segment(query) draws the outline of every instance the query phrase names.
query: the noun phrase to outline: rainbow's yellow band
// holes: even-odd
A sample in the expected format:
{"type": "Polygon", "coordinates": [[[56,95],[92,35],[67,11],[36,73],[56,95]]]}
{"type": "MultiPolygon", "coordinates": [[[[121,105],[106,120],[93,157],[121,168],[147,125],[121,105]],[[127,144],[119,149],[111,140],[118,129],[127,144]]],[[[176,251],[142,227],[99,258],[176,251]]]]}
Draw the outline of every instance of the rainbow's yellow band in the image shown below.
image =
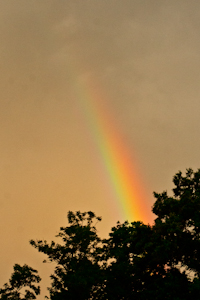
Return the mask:
{"type": "Polygon", "coordinates": [[[113,190],[115,195],[116,204],[123,220],[127,220],[130,222],[137,221],[141,221],[145,223],[152,223],[152,215],[149,209],[149,202],[145,193],[145,188],[137,171],[136,163],[134,164],[124,140],[117,127],[113,118],[105,104],[104,100],[99,90],[92,79],[88,77],[83,79],[77,76],[76,79],[76,83],[73,82],[75,92],[82,112],[87,120],[95,142],[99,150],[113,190]]]}

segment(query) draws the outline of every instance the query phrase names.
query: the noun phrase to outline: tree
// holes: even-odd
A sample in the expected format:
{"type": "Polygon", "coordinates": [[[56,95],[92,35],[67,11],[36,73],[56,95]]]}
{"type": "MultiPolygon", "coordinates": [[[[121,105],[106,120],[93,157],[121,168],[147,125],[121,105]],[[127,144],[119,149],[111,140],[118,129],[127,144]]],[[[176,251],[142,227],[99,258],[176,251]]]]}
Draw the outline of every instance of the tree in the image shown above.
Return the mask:
{"type": "Polygon", "coordinates": [[[52,285],[49,289],[50,293],[50,298],[54,300],[69,299],[89,299],[100,292],[101,286],[101,269],[100,264],[102,249],[101,250],[100,238],[98,237],[96,228],[93,224],[101,220],[101,218],[95,216],[93,212],[82,213],[78,212],[74,213],[70,211],[68,214],[68,221],[70,225],[67,227],[61,227],[58,235],[62,240],[61,244],[52,241],[49,245],[46,241],[30,241],[31,244],[41,252],[45,253],[48,257],[49,261],[54,261],[57,265],[54,273],[50,276],[52,280],[52,285]]]}
{"type": "Polygon", "coordinates": [[[4,286],[0,291],[0,299],[5,300],[23,300],[36,299],[36,295],[40,295],[40,287],[34,283],[38,283],[42,280],[41,279],[37,274],[38,272],[32,268],[27,265],[21,266],[19,264],[15,264],[13,268],[14,270],[13,274],[11,276],[11,280],[10,278],[9,283],[4,284],[4,286]]]}
{"type": "Polygon", "coordinates": [[[166,192],[159,194],[155,193],[156,201],[153,208],[153,212],[157,215],[155,222],[155,228],[160,236],[162,244],[168,258],[170,265],[175,266],[178,264],[190,271],[193,271],[199,278],[200,272],[200,199],[200,170],[197,172],[193,172],[192,169],[188,169],[185,178],[180,171],[175,175],[173,179],[175,186],[173,190],[174,194],[174,197],[169,197],[166,192]]]}
{"type": "MultiPolygon", "coordinates": [[[[96,223],[102,219],[95,216],[94,212],[79,213],[68,212],[68,227],[61,227],[57,237],[61,239],[60,243],[41,241],[30,241],[31,245],[48,256],[48,261],[56,263],[55,270],[51,277],[52,281],[49,298],[53,300],[71,300],[76,299],[83,300],[87,299],[98,300],[120,300],[124,299],[145,300],[167,300],[171,299],[180,300],[200,299],[200,169],[196,172],[188,168],[185,176],[179,171],[173,178],[174,185],[173,196],[169,196],[166,192],[160,193],[154,193],[156,200],[152,209],[156,216],[154,224],[148,225],[141,222],[123,223],[118,222],[116,226],[112,228],[108,239],[102,239],[97,235],[96,223]]],[[[1,291],[2,299],[21,299],[17,293],[12,294],[14,285],[10,280],[10,286],[6,285],[1,291]]],[[[19,273],[19,287],[23,286],[23,278],[30,278],[29,274],[23,277],[23,272],[19,273]]],[[[32,276],[28,282],[35,282],[32,276]]],[[[29,293],[26,299],[32,299],[29,293]]],[[[31,283],[29,287],[33,288],[31,283]]]]}
{"type": "Polygon", "coordinates": [[[119,224],[115,227],[113,227],[106,245],[107,260],[112,259],[105,271],[105,283],[104,288],[106,299],[183,299],[200,299],[200,237],[200,170],[194,172],[190,169],[188,169],[185,176],[180,172],[175,175],[173,179],[175,186],[173,190],[174,196],[170,197],[164,192],[160,194],[154,193],[156,201],[153,207],[153,211],[156,215],[155,223],[151,226],[138,222],[119,224]]]}
{"type": "Polygon", "coordinates": [[[108,299],[112,300],[117,299],[138,299],[138,292],[142,290],[143,281],[142,278],[142,271],[141,266],[139,262],[143,259],[145,251],[145,247],[149,240],[149,236],[151,233],[151,228],[149,225],[145,225],[141,222],[134,222],[130,224],[127,221],[122,224],[118,222],[117,226],[112,228],[109,239],[104,241],[106,245],[105,250],[107,265],[105,271],[104,299],[108,299]]]}
{"type": "MultiPolygon", "coordinates": [[[[188,168],[184,177],[180,171],[174,176],[173,181],[175,186],[173,190],[173,197],[168,196],[166,191],[160,194],[154,193],[155,198],[157,199],[153,207],[153,211],[156,215],[155,224],[153,228],[154,235],[153,246],[150,259],[156,271],[156,264],[162,266],[162,270],[164,270],[164,278],[170,278],[174,281],[178,278],[183,280],[182,288],[181,290],[183,294],[181,297],[179,290],[180,299],[191,299],[191,294],[196,294],[196,299],[200,299],[200,169],[196,172],[188,168]]],[[[162,281],[163,283],[166,279],[162,281]]]]}

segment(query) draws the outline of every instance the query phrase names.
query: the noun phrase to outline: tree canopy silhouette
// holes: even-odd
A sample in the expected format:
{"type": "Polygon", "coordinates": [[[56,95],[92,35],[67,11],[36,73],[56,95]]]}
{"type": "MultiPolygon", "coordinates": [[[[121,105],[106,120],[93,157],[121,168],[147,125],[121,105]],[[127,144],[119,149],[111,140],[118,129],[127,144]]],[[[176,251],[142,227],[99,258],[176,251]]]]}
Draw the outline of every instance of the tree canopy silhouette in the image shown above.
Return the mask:
{"type": "Polygon", "coordinates": [[[13,268],[15,270],[14,271],[10,278],[9,283],[4,284],[3,288],[1,289],[0,290],[0,295],[2,300],[19,300],[32,299],[36,299],[36,295],[40,295],[40,287],[34,283],[38,284],[41,280],[40,276],[37,275],[38,272],[32,268],[27,265],[21,266],[19,264],[15,264],[13,268]]]}
{"type": "MultiPolygon", "coordinates": [[[[145,224],[141,222],[130,222],[118,223],[111,230],[107,239],[100,239],[95,225],[102,220],[92,212],[68,212],[68,226],[60,228],[60,232],[57,236],[58,242],[36,241],[31,240],[30,244],[40,251],[47,255],[47,261],[56,263],[54,273],[50,276],[52,280],[48,298],[53,300],[76,299],[107,299],[112,300],[133,299],[140,300],[152,299],[156,300],[171,299],[179,300],[200,299],[200,169],[196,172],[189,168],[184,176],[180,171],[173,178],[174,185],[173,196],[169,196],[166,192],[154,194],[156,200],[153,206],[152,210],[156,217],[153,225],[145,224]]],[[[13,296],[8,293],[13,291],[12,280],[10,286],[6,285],[0,291],[1,299],[23,299],[18,296],[13,296]]],[[[39,290],[33,288],[31,281],[35,283],[36,277],[25,276],[22,271],[19,287],[23,284],[23,279],[37,294],[39,290]]],[[[25,299],[33,299],[33,294],[26,294],[25,299]]],[[[30,269],[32,273],[35,271],[30,269]]]]}

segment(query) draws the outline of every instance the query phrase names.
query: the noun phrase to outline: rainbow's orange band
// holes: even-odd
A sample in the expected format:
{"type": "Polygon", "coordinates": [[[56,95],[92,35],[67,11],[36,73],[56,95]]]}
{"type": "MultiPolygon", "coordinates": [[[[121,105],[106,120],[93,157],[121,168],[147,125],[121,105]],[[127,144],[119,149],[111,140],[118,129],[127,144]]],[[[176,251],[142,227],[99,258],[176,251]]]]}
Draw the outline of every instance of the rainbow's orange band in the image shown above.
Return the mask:
{"type": "Polygon", "coordinates": [[[105,167],[109,176],[110,182],[112,186],[120,213],[123,220],[128,220],[129,222],[136,221],[142,221],[145,223],[152,223],[152,217],[147,197],[145,195],[145,188],[137,171],[136,164],[133,164],[132,158],[120,133],[112,117],[104,103],[103,98],[96,85],[92,82],[90,78],[86,80],[76,82],[74,87],[82,112],[86,118],[93,136],[101,155],[105,167]]]}

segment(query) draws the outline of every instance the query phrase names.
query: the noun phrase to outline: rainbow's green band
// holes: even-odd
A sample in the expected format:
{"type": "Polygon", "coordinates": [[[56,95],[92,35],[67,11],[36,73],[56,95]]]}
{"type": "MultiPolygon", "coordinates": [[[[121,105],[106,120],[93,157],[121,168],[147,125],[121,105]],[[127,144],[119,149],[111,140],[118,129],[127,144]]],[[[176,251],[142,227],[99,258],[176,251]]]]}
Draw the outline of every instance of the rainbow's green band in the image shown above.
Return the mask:
{"type": "Polygon", "coordinates": [[[123,220],[128,220],[129,222],[136,221],[142,221],[146,223],[151,223],[152,219],[151,212],[147,210],[149,208],[147,196],[145,194],[145,187],[143,185],[136,167],[137,163],[133,164],[132,156],[129,152],[124,140],[117,127],[107,107],[105,107],[105,102],[93,80],[87,76],[87,78],[83,78],[76,76],[73,80],[74,90],[81,110],[88,123],[93,136],[93,138],[100,152],[105,168],[107,171],[110,183],[114,192],[117,206],[123,220]]]}

